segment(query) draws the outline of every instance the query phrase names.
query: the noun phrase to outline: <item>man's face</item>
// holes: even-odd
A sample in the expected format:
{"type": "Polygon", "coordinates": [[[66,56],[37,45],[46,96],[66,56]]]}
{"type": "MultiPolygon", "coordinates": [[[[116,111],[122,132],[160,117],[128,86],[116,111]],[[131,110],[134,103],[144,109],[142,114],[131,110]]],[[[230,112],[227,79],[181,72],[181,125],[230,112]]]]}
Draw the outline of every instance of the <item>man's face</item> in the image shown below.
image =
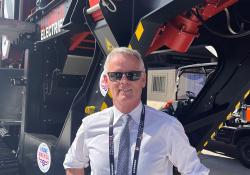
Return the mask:
{"type": "Polygon", "coordinates": [[[113,102],[117,107],[117,105],[121,106],[126,105],[128,108],[129,106],[133,108],[137,106],[139,103],[141,98],[142,88],[144,88],[146,83],[146,76],[144,72],[140,66],[139,60],[135,57],[130,55],[126,55],[118,54],[119,55],[114,55],[110,60],[107,67],[107,72],[121,72],[142,71],[141,77],[137,80],[136,81],[132,81],[128,80],[126,76],[123,73],[121,80],[113,81],[107,76],[106,79],[109,89],[111,92],[113,98],[113,102]]]}

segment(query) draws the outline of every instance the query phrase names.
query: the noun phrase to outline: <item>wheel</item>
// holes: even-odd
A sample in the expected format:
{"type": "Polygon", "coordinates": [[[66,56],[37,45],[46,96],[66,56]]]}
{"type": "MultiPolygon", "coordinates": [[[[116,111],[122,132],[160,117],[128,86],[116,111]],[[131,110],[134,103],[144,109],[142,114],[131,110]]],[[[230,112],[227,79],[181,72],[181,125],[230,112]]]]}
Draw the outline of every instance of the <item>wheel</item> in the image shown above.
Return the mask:
{"type": "Polygon", "coordinates": [[[241,163],[247,167],[248,168],[250,168],[250,137],[244,137],[240,139],[237,145],[238,150],[239,152],[239,156],[241,163]]]}

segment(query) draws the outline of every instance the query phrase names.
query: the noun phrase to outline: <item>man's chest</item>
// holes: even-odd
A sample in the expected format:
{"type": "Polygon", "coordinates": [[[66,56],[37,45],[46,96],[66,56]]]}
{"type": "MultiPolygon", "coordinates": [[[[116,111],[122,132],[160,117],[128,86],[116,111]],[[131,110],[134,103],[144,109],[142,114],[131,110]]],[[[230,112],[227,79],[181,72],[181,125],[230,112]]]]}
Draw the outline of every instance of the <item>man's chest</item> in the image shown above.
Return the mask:
{"type": "MultiPolygon", "coordinates": [[[[148,172],[155,172],[152,174],[158,174],[154,171],[167,171],[165,169],[169,162],[167,158],[168,154],[166,142],[162,134],[164,133],[159,133],[156,131],[152,131],[152,128],[148,127],[144,128],[142,143],[141,142],[140,151],[138,163],[138,173],[143,174],[151,174],[148,172]]],[[[109,129],[103,129],[97,131],[90,136],[87,140],[87,147],[89,151],[89,154],[91,166],[95,168],[95,170],[104,171],[109,171],[109,163],[110,165],[109,158],[109,129]]],[[[133,162],[137,136],[138,131],[138,127],[135,125],[130,127],[130,169],[132,169],[132,162],[133,162]]],[[[115,166],[118,158],[119,150],[119,146],[121,131],[121,127],[115,127],[114,130],[114,152],[115,166]]]]}

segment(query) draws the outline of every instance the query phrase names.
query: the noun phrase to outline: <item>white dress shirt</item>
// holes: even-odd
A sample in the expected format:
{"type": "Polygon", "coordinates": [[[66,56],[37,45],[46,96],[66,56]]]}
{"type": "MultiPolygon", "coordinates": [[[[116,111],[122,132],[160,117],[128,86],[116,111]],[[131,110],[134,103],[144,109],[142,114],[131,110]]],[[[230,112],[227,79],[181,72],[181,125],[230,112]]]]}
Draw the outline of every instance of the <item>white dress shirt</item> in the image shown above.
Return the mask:
{"type": "MultiPolygon", "coordinates": [[[[210,170],[201,164],[196,151],[190,144],[181,124],[173,117],[149,107],[145,105],[145,119],[143,136],[139,158],[137,171],[137,175],[173,175],[173,165],[177,167],[179,172],[184,175],[208,175],[210,170]]],[[[112,107],[84,118],[75,138],[64,160],[64,168],[81,168],[89,166],[89,161],[91,168],[91,175],[110,175],[109,160],[109,126],[110,116],[114,114],[114,149],[115,171],[117,163],[119,140],[121,132],[122,121],[121,120],[122,113],[116,107],[112,107]]],[[[131,172],[135,146],[140,118],[141,117],[142,103],[141,103],[133,110],[129,114],[132,118],[129,124],[130,132],[130,141],[131,147],[130,151],[131,159],[129,166],[130,167],[129,172],[131,172]]]]}

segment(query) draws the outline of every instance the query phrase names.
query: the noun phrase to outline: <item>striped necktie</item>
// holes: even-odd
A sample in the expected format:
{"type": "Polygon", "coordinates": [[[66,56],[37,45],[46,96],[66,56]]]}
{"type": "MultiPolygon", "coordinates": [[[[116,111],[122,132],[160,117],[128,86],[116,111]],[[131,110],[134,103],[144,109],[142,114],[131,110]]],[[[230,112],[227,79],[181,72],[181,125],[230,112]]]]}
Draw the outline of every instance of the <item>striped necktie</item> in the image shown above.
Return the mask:
{"type": "Polygon", "coordinates": [[[117,166],[117,175],[128,175],[128,170],[130,150],[130,140],[129,125],[129,121],[131,117],[131,116],[127,114],[122,116],[123,120],[123,126],[122,133],[120,138],[119,149],[118,159],[117,166]]]}

